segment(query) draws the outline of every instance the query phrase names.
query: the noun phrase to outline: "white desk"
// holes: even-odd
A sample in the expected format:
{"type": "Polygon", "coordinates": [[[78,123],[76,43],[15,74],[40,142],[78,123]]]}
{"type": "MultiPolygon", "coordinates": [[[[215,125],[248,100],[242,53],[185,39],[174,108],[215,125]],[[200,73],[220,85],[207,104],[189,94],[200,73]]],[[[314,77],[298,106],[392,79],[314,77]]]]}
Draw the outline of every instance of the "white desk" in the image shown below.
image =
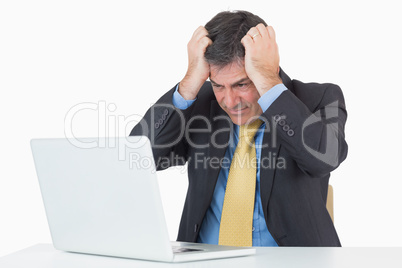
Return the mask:
{"type": "Polygon", "coordinates": [[[102,268],[147,267],[228,267],[233,268],[272,267],[277,268],[284,267],[289,268],[293,267],[320,268],[343,267],[362,267],[366,268],[375,267],[385,268],[389,267],[402,268],[402,248],[258,248],[255,256],[185,263],[176,264],[152,262],[81,254],[69,253],[56,250],[49,244],[39,244],[0,258],[0,268],[37,268],[85,268],[98,267],[102,268]]]}

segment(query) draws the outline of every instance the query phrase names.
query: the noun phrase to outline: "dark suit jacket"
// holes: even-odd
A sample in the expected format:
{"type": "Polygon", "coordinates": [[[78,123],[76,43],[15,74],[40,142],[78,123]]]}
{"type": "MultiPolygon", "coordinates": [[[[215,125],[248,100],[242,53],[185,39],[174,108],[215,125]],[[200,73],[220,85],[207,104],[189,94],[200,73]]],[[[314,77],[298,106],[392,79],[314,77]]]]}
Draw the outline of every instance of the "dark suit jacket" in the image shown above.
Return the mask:
{"type": "MultiPolygon", "coordinates": [[[[344,138],[344,127],[347,115],[343,96],[340,88],[333,84],[304,83],[291,79],[281,70],[280,75],[287,89],[261,116],[266,123],[266,132],[263,139],[263,144],[268,146],[262,149],[261,157],[267,160],[261,170],[260,178],[261,200],[268,229],[279,246],[341,246],[333,224],[326,208],[327,191],[330,174],[347,156],[347,145],[344,138]]],[[[230,119],[217,103],[210,82],[205,82],[192,106],[182,111],[173,107],[172,100],[175,87],[161,97],[155,105],[149,109],[140,123],[135,126],[130,135],[147,135],[152,142],[155,161],[158,171],[174,165],[182,165],[188,162],[188,176],[189,184],[178,235],[178,241],[195,242],[206,212],[210,204],[220,169],[218,161],[224,157],[232,124],[230,119]]]]}

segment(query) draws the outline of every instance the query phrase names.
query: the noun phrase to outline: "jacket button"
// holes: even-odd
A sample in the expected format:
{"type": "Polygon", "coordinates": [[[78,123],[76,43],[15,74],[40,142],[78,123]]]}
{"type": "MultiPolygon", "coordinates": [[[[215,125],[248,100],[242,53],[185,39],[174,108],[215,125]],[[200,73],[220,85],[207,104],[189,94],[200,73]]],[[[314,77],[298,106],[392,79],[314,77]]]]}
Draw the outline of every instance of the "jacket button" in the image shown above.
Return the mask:
{"type": "Polygon", "coordinates": [[[289,129],[287,132],[287,135],[291,137],[295,135],[293,134],[295,134],[293,129],[289,129]]]}
{"type": "Polygon", "coordinates": [[[290,131],[290,129],[289,125],[284,125],[283,128],[283,129],[286,133],[289,129],[290,131]]]}
{"type": "Polygon", "coordinates": [[[162,125],[164,121],[163,119],[159,119],[158,122],[161,126],[162,125]]]}
{"type": "Polygon", "coordinates": [[[164,114],[162,114],[161,118],[164,120],[166,120],[166,115],[164,114]]]}
{"type": "Polygon", "coordinates": [[[274,116],[274,121],[277,122],[281,119],[281,116],[278,114],[274,116]]]}
{"type": "Polygon", "coordinates": [[[154,123],[156,124],[154,125],[157,130],[160,126],[161,125],[157,122],[158,123],[154,123]]]}
{"type": "Polygon", "coordinates": [[[278,124],[281,126],[284,126],[286,123],[286,121],[282,119],[283,120],[280,120],[278,124]]]}
{"type": "Polygon", "coordinates": [[[165,116],[169,114],[169,110],[167,109],[165,109],[163,113],[165,116]]]}

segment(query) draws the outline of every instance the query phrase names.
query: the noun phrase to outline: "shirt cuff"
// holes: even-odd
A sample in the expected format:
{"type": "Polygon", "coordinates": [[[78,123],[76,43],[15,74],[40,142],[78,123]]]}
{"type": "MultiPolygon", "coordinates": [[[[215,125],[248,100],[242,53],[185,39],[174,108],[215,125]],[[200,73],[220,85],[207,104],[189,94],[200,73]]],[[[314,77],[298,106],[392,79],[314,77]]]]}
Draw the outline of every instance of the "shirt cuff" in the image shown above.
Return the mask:
{"type": "Polygon", "coordinates": [[[269,90],[259,98],[258,102],[264,112],[268,109],[275,100],[280,96],[282,92],[286,91],[287,89],[285,85],[281,83],[276,85],[269,90]]]}
{"type": "Polygon", "coordinates": [[[184,110],[191,106],[196,99],[192,100],[185,100],[178,91],[179,83],[176,87],[176,89],[173,95],[173,97],[172,101],[174,106],[179,109],[184,110]]]}

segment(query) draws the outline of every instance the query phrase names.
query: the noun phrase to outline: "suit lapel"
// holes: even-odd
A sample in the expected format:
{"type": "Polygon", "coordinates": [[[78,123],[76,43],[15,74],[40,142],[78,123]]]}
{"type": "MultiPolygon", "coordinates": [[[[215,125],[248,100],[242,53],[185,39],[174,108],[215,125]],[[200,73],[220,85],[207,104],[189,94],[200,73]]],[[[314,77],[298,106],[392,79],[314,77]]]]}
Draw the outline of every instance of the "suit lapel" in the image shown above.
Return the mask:
{"type": "MultiPolygon", "coordinates": [[[[215,99],[211,104],[210,117],[211,126],[212,132],[210,143],[208,150],[208,156],[212,159],[217,159],[221,160],[224,156],[228,146],[231,128],[234,126],[230,118],[221,108],[215,99]]],[[[207,193],[212,197],[220,170],[220,168],[212,168],[208,168],[207,177],[208,186],[207,193]]]]}
{"type": "Polygon", "coordinates": [[[267,209],[272,189],[274,179],[276,171],[277,157],[279,153],[280,149],[280,144],[273,144],[272,139],[272,130],[264,134],[263,141],[264,145],[268,144],[269,146],[263,148],[261,152],[260,173],[260,190],[261,200],[263,208],[264,214],[266,214],[267,209]]]}

